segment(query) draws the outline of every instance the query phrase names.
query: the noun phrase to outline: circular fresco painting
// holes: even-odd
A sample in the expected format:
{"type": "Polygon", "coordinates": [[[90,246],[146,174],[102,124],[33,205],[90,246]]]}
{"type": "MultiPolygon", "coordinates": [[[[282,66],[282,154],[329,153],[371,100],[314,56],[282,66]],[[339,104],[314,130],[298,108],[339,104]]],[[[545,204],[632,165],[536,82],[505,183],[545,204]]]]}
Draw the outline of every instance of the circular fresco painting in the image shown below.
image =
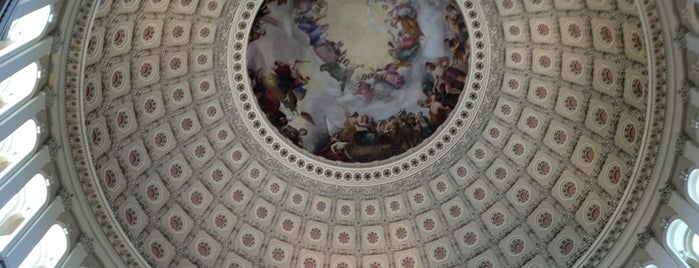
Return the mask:
{"type": "Polygon", "coordinates": [[[470,52],[469,39],[461,11],[454,2],[436,1],[369,0],[365,1],[321,0],[275,0],[265,2],[259,9],[251,30],[247,53],[249,75],[257,102],[269,121],[289,142],[313,154],[329,160],[347,162],[369,162],[386,159],[403,153],[417,146],[432,135],[446,120],[457,104],[466,81],[470,52]]]}

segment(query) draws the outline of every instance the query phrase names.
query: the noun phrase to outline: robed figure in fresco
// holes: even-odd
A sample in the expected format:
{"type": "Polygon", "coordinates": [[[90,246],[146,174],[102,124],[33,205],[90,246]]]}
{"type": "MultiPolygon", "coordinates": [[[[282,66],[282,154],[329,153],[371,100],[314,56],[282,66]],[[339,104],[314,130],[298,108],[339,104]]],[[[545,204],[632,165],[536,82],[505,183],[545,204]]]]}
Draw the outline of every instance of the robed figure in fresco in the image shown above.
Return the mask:
{"type": "Polygon", "coordinates": [[[249,40],[248,59],[250,79],[257,102],[270,123],[289,144],[330,161],[353,162],[369,162],[387,159],[415,148],[437,131],[457,105],[467,78],[470,50],[467,29],[458,6],[452,1],[380,0],[354,1],[330,0],[266,0],[257,14],[249,40]]]}

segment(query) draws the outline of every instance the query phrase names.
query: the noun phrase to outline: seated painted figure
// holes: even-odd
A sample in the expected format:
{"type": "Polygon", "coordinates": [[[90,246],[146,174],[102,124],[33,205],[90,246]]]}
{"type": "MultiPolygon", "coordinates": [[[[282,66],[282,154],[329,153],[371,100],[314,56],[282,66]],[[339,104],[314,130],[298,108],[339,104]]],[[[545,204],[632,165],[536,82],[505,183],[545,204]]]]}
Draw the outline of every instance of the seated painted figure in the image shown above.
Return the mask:
{"type": "Polygon", "coordinates": [[[380,143],[379,136],[371,130],[371,125],[369,121],[369,117],[366,115],[362,115],[360,120],[355,124],[355,141],[357,145],[375,145],[380,143]]]}
{"type": "Polygon", "coordinates": [[[369,162],[387,159],[411,150],[433,135],[448,118],[452,110],[456,108],[466,82],[470,52],[467,30],[461,12],[454,0],[388,0],[366,1],[332,0],[265,0],[268,10],[258,14],[261,34],[248,45],[248,68],[254,70],[251,79],[258,104],[272,125],[291,145],[332,161],[353,162],[369,162]]]}

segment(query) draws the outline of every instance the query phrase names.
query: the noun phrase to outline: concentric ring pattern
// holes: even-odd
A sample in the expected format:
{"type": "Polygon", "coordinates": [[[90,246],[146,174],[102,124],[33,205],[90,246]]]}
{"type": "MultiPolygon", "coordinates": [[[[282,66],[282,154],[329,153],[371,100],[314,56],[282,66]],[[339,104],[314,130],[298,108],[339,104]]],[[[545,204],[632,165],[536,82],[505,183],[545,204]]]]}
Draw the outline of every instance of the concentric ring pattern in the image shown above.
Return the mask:
{"type": "MultiPolygon", "coordinates": [[[[463,141],[462,137],[469,131],[480,107],[484,113],[487,108],[481,106],[486,93],[484,89],[489,82],[495,84],[490,79],[491,73],[486,71],[490,61],[490,38],[483,33],[487,31],[486,16],[479,5],[468,4],[466,8],[468,16],[463,18],[465,23],[469,26],[470,41],[473,45],[473,56],[470,63],[473,67],[466,80],[466,85],[459,97],[460,101],[445,124],[431,137],[420,146],[392,159],[360,164],[348,164],[328,161],[317,156],[310,155],[293,144],[275,131],[276,127],[270,124],[265,115],[257,105],[257,99],[249,88],[244,61],[245,56],[246,33],[251,31],[250,27],[254,24],[254,12],[259,6],[250,4],[236,17],[243,18],[231,32],[228,45],[229,51],[229,82],[233,87],[233,101],[236,110],[230,112],[243,114],[242,122],[247,127],[264,150],[274,157],[273,162],[266,165],[273,165],[279,162],[299,175],[335,185],[343,185],[347,186],[383,184],[412,176],[426,168],[434,167],[435,163],[444,161],[443,156],[456,141],[463,141]]],[[[328,102],[334,101],[328,98],[328,102]]],[[[482,117],[479,123],[483,123],[482,117]]],[[[426,54],[434,53],[422,52],[426,54]]]]}
{"type": "MultiPolygon", "coordinates": [[[[80,107],[74,115],[83,122],[70,131],[89,147],[81,161],[100,184],[93,197],[95,210],[108,209],[101,220],[118,222],[110,239],[127,253],[132,246],[140,257],[124,257],[134,264],[141,257],[153,266],[260,267],[425,267],[456,266],[481,267],[563,267],[584,261],[611,224],[618,221],[623,202],[643,162],[638,154],[649,148],[649,119],[660,112],[648,104],[653,98],[649,76],[650,47],[635,0],[491,0],[457,2],[468,27],[473,51],[468,78],[457,109],[427,142],[397,157],[370,163],[337,163],[313,156],[287,143],[265,118],[254,98],[244,56],[255,14],[263,1],[185,0],[101,0],[84,45],[84,59],[76,69],[80,70],[78,95],[72,104],[80,107]]],[[[326,1],[288,0],[289,4],[321,5],[326,1]]]]}

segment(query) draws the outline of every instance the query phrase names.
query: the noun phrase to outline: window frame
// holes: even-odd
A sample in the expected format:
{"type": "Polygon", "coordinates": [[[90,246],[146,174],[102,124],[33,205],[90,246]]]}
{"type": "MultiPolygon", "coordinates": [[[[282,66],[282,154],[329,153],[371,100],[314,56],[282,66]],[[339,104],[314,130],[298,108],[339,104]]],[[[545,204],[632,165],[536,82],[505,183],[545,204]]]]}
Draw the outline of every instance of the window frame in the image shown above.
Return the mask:
{"type": "MultiPolygon", "coordinates": [[[[6,215],[0,215],[0,231],[7,226],[6,225],[9,221],[18,217],[22,217],[22,220],[14,229],[8,236],[5,244],[0,240],[0,251],[4,250],[8,245],[9,247],[13,239],[21,233],[23,229],[33,221],[49,203],[50,191],[50,184],[43,172],[36,172],[19,191],[15,193],[11,199],[12,201],[16,198],[14,206],[12,209],[8,210],[6,215]],[[41,191],[43,199],[41,203],[37,202],[37,191],[41,191]],[[31,208],[31,213],[26,212],[29,205],[31,208]],[[39,183],[43,181],[43,185],[39,183]]],[[[7,203],[3,208],[8,205],[7,203]]]]}
{"type": "Polygon", "coordinates": [[[666,231],[666,235],[665,239],[666,245],[674,259],[686,267],[690,268],[690,261],[693,263],[699,263],[699,256],[692,248],[692,240],[695,235],[689,226],[681,219],[676,218],[670,222],[666,231]]]}
{"type": "Polygon", "coordinates": [[[18,268],[45,267],[56,267],[65,259],[68,254],[68,251],[70,247],[69,234],[68,230],[64,224],[60,222],[56,222],[48,228],[40,240],[36,243],[32,249],[19,264],[18,268]],[[55,252],[57,259],[53,260],[45,260],[53,255],[52,253],[59,248],[55,239],[56,237],[60,237],[63,243],[60,248],[62,252],[55,252]],[[31,263],[27,263],[33,255],[38,255],[38,258],[31,263]],[[53,234],[54,230],[56,232],[62,232],[59,234],[53,234]]]}

